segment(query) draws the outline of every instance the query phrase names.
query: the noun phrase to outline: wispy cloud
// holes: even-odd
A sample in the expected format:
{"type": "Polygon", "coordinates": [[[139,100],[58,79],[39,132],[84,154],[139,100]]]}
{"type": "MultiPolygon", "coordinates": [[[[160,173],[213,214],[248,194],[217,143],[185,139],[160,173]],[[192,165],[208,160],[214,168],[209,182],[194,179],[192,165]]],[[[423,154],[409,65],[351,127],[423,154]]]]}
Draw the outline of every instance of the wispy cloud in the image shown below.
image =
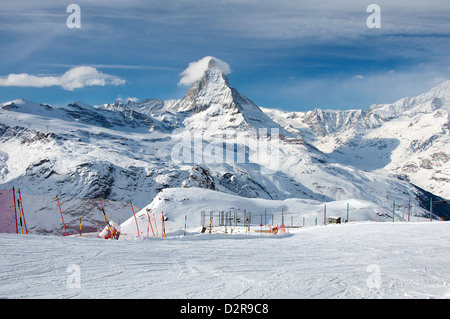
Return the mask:
{"type": "Polygon", "coordinates": [[[71,91],[89,86],[97,86],[116,85],[114,86],[125,84],[125,80],[113,75],[105,74],[90,66],[80,66],[72,68],[60,76],[38,76],[25,73],[17,74],[10,74],[5,77],[0,77],[0,86],[10,87],[14,86],[19,87],[32,87],[41,88],[55,86],[59,86],[66,90],[71,91]]]}
{"type": "MultiPolygon", "coordinates": [[[[137,70],[151,70],[172,71],[179,71],[180,69],[178,68],[166,66],[143,65],[138,65],[116,64],[84,64],[81,66],[88,66],[93,68],[102,69],[114,69],[137,70]]],[[[58,67],[73,68],[78,67],[81,65],[67,64],[58,64],[54,63],[52,64],[43,64],[47,66],[58,67]]]]}

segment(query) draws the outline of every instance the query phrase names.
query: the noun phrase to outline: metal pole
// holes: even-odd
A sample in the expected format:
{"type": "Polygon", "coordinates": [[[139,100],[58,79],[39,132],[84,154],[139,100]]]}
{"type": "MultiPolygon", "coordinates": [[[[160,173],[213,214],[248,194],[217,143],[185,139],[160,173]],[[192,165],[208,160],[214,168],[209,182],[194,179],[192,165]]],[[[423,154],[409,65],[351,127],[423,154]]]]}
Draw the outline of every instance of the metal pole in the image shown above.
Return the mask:
{"type": "Polygon", "coordinates": [[[205,212],[203,211],[201,211],[201,226],[204,227],[205,225],[205,212]]]}
{"type": "Polygon", "coordinates": [[[162,230],[163,234],[163,238],[166,238],[165,229],[165,222],[163,212],[161,213],[162,215],[162,228],[163,228],[162,230]]]}
{"type": "Polygon", "coordinates": [[[247,214],[245,208],[244,210],[244,217],[243,215],[244,221],[244,228],[247,233],[247,214]]]}
{"type": "Polygon", "coordinates": [[[225,223],[224,233],[227,234],[227,223],[228,215],[228,211],[226,211],[225,214],[225,218],[224,223],[225,221],[224,225],[225,223]]]}
{"type": "Polygon", "coordinates": [[[392,217],[394,223],[395,221],[395,200],[393,200],[393,214],[392,217]]]}
{"type": "Polygon", "coordinates": [[[430,204],[430,222],[432,221],[433,211],[433,200],[431,197],[430,204]]]}
{"type": "Polygon", "coordinates": [[[212,229],[212,213],[210,210],[210,216],[209,231],[210,235],[212,231],[211,227],[212,229]]]}
{"type": "Polygon", "coordinates": [[[262,234],[262,226],[263,228],[262,221],[262,214],[261,216],[261,225],[260,223],[261,231],[261,236],[262,234]]]}
{"type": "Polygon", "coordinates": [[[409,197],[408,206],[408,223],[410,220],[411,206],[411,201],[409,197]]]}
{"type": "Polygon", "coordinates": [[[349,203],[347,203],[347,224],[349,221],[349,203]]]}

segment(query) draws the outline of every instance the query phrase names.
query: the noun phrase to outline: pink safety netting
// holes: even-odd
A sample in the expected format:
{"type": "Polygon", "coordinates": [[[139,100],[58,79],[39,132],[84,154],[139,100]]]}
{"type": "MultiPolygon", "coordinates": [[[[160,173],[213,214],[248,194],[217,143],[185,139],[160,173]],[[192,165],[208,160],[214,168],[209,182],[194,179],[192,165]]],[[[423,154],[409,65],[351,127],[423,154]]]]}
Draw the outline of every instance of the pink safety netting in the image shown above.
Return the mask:
{"type": "Polygon", "coordinates": [[[16,226],[17,228],[16,220],[16,216],[14,202],[14,194],[12,190],[0,190],[0,233],[16,233],[16,226]]]}

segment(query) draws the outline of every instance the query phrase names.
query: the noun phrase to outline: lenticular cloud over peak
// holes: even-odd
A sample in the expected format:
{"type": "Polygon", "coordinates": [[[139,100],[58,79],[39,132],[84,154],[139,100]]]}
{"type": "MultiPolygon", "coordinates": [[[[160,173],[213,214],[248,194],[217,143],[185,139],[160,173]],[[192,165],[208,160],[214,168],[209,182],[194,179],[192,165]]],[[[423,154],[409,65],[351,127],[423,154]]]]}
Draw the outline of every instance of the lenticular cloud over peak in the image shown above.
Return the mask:
{"type": "Polygon", "coordinates": [[[231,69],[229,64],[217,58],[211,56],[207,56],[197,61],[189,63],[189,67],[180,74],[181,78],[178,84],[188,86],[200,79],[201,79],[206,70],[213,68],[217,68],[221,70],[223,74],[227,75],[227,74],[231,73],[231,69]]]}

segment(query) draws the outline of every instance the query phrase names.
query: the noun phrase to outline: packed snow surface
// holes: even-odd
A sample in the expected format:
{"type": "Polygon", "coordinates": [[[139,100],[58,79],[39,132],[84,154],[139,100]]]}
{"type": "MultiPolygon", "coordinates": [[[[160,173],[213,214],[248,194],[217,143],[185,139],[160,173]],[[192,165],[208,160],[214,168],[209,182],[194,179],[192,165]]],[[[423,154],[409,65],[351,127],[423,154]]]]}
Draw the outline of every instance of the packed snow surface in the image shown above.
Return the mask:
{"type": "Polygon", "coordinates": [[[0,281],[0,298],[356,298],[450,298],[450,292],[450,222],[369,222],[299,228],[280,236],[207,234],[191,232],[186,235],[173,233],[164,239],[146,238],[120,241],[81,237],[0,234],[0,244],[2,251],[0,281]]]}

